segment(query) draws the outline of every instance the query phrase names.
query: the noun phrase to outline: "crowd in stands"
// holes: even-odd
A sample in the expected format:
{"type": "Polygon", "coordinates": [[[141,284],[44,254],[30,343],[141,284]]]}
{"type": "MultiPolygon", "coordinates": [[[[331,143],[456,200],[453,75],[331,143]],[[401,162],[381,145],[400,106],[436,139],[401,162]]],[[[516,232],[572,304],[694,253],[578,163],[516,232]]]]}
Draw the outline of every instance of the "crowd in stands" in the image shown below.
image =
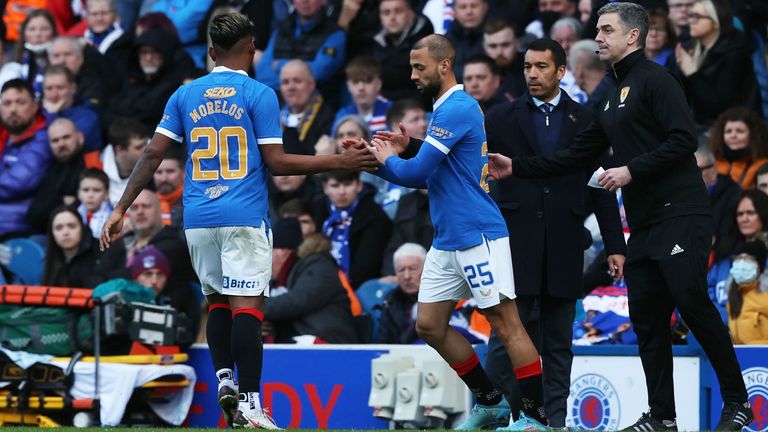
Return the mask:
{"type": "MultiPolygon", "coordinates": [[[[592,109],[602,109],[601,98],[614,91],[611,73],[596,55],[595,17],[604,0],[5,0],[1,30],[0,119],[0,281],[14,282],[4,241],[21,237],[38,241],[46,250],[41,279],[43,285],[92,288],[115,279],[131,279],[156,291],[157,301],[172,305],[200,324],[202,295],[190,262],[183,230],[183,201],[187,148],[171,148],[148,186],[129,209],[122,238],[104,253],[98,249],[98,235],[160,119],[167,100],[177,88],[207,73],[213,66],[207,55],[207,25],[213,15],[240,10],[254,21],[256,53],[249,75],[274,89],[281,103],[280,116],[285,152],[311,155],[340,153],[344,138],[369,138],[378,131],[404,128],[412,138],[425,138],[433,103],[420,96],[410,78],[409,50],[421,38],[434,32],[445,34],[457,49],[455,73],[484,110],[526,95],[523,55],[529,42],[544,37],[558,41],[567,51],[567,70],[560,87],[574,100],[592,109]]],[[[645,55],[666,68],[681,82],[698,128],[700,147],[695,157],[710,196],[716,227],[708,278],[711,297],[730,326],[735,344],[768,342],[768,274],[765,270],[768,223],[768,50],[768,3],[761,0],[636,0],[651,13],[645,55]]],[[[416,343],[415,308],[422,265],[434,232],[429,218],[429,192],[393,185],[371,174],[338,171],[312,176],[269,177],[269,211],[274,237],[272,296],[265,309],[265,337],[275,342],[293,342],[309,335],[315,343],[416,343]]],[[[451,323],[473,341],[488,341],[487,325],[469,302],[457,309],[451,323]]],[[[610,280],[585,283],[585,292],[610,280]]]]}

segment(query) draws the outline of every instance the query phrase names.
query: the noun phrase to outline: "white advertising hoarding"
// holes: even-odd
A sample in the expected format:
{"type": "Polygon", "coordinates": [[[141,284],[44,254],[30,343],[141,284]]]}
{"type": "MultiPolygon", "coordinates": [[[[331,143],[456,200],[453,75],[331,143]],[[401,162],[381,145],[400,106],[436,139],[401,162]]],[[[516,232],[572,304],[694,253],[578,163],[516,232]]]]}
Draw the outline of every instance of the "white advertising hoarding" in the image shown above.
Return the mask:
{"type": "MultiPolygon", "coordinates": [[[[648,408],[646,385],[640,358],[636,356],[575,356],[573,362],[568,410],[567,426],[585,430],[620,430],[634,423],[648,408]]],[[[682,431],[700,431],[700,361],[698,357],[673,357],[675,395],[678,429],[682,431]]]]}

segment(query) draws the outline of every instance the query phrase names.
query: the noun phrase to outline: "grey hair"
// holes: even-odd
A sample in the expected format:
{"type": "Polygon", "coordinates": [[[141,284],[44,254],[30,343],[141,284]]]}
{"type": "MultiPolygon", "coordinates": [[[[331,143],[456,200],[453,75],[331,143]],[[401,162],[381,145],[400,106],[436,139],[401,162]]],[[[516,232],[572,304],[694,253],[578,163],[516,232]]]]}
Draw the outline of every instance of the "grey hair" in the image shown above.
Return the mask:
{"type": "Polygon", "coordinates": [[[634,28],[639,29],[638,48],[645,48],[645,43],[649,28],[649,16],[644,7],[635,3],[627,2],[616,2],[609,3],[599,9],[597,14],[600,16],[610,13],[617,13],[624,29],[625,33],[634,28]]]}
{"type": "Polygon", "coordinates": [[[79,56],[82,57],[84,56],[84,46],[79,42],[78,38],[69,36],[58,36],[52,40],[52,45],[59,41],[64,41],[69,42],[70,45],[79,56]]]}
{"type": "Polygon", "coordinates": [[[605,64],[599,59],[599,55],[595,52],[599,50],[599,46],[597,42],[591,39],[586,39],[575,42],[570,48],[568,61],[571,70],[573,70],[574,66],[578,59],[584,58],[583,66],[588,70],[605,71],[605,64]]]}
{"type": "Polygon", "coordinates": [[[427,253],[426,249],[422,246],[416,243],[405,243],[397,248],[393,255],[393,263],[396,269],[397,265],[397,261],[401,258],[412,257],[416,257],[424,260],[427,253]]]}
{"type": "Polygon", "coordinates": [[[365,120],[361,117],[357,115],[353,114],[348,114],[339,119],[334,128],[332,134],[334,137],[339,127],[343,124],[347,122],[353,122],[362,132],[363,138],[367,141],[371,141],[371,132],[370,128],[365,120]]]}
{"type": "Polygon", "coordinates": [[[550,32],[550,39],[555,31],[561,28],[567,28],[571,29],[574,34],[578,37],[582,34],[583,26],[580,21],[573,17],[565,17],[557,20],[552,26],[550,32]]]}
{"type": "Polygon", "coordinates": [[[89,0],[88,3],[89,6],[96,3],[105,3],[113,13],[117,14],[117,1],[115,0],[89,0]]]}

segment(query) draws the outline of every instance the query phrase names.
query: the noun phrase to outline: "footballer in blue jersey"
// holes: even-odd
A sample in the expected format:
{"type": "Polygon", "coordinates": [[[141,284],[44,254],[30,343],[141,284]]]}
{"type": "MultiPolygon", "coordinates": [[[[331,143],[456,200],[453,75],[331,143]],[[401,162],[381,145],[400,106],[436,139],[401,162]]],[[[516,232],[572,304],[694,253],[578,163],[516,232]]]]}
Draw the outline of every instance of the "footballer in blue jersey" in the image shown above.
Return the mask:
{"type": "Polygon", "coordinates": [[[420,40],[410,52],[411,78],[421,92],[435,101],[433,115],[426,137],[414,158],[402,159],[397,155],[408,143],[407,135],[380,131],[373,140],[371,150],[383,166],[375,173],[387,180],[403,186],[428,189],[431,216],[436,230],[433,244],[426,257],[418,296],[417,329],[421,337],[446,360],[475,395],[478,402],[468,419],[456,429],[480,429],[509,420],[508,430],[546,430],[543,403],[542,379],[540,358],[521,322],[516,307],[511,257],[507,229],[499,210],[487,192],[488,157],[483,114],[477,102],[458,85],[453,70],[455,50],[445,36],[433,34],[420,40]],[[521,389],[523,411],[517,421],[511,415],[510,405],[492,384],[468,341],[449,326],[449,319],[457,301],[472,296],[509,353],[521,389]]]}
{"type": "Polygon", "coordinates": [[[126,210],[151,179],[170,145],[186,144],[187,156],[183,201],[185,230],[190,256],[208,303],[207,338],[218,382],[218,400],[228,423],[236,428],[279,429],[261,407],[259,396],[263,353],[261,335],[265,297],[269,295],[272,241],[267,213],[267,168],[275,175],[308,174],[337,169],[356,170],[371,169],[378,165],[374,156],[363,146],[351,147],[340,155],[312,156],[284,154],[277,99],[274,91],[247,76],[254,54],[253,25],[245,15],[238,13],[218,15],[212,21],[209,32],[212,43],[208,53],[217,66],[210,74],[180,88],[169,98],[163,117],[146,149],[133,171],[123,194],[103,228],[100,241],[103,250],[119,236],[126,210]],[[235,363],[238,377],[235,381],[235,363]]]}

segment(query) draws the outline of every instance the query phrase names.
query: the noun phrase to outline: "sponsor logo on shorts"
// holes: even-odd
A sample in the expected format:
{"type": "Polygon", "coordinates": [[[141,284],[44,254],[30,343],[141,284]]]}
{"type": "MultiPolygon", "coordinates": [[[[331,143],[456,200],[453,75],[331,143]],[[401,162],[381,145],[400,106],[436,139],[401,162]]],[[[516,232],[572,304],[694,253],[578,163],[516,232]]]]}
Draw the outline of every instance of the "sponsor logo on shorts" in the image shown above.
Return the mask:
{"type": "Polygon", "coordinates": [[[223,280],[223,289],[256,289],[260,287],[260,281],[250,280],[235,279],[224,275],[223,280]]]}
{"type": "Polygon", "coordinates": [[[576,378],[571,385],[569,397],[572,401],[571,416],[569,425],[581,430],[616,430],[620,420],[620,402],[615,388],[606,378],[600,375],[589,373],[576,378]]]}
{"type": "Polygon", "coordinates": [[[745,430],[755,432],[768,430],[768,368],[762,367],[752,367],[743,371],[743,376],[748,392],[748,399],[752,408],[755,418],[754,422],[746,426],[745,430]]]}

